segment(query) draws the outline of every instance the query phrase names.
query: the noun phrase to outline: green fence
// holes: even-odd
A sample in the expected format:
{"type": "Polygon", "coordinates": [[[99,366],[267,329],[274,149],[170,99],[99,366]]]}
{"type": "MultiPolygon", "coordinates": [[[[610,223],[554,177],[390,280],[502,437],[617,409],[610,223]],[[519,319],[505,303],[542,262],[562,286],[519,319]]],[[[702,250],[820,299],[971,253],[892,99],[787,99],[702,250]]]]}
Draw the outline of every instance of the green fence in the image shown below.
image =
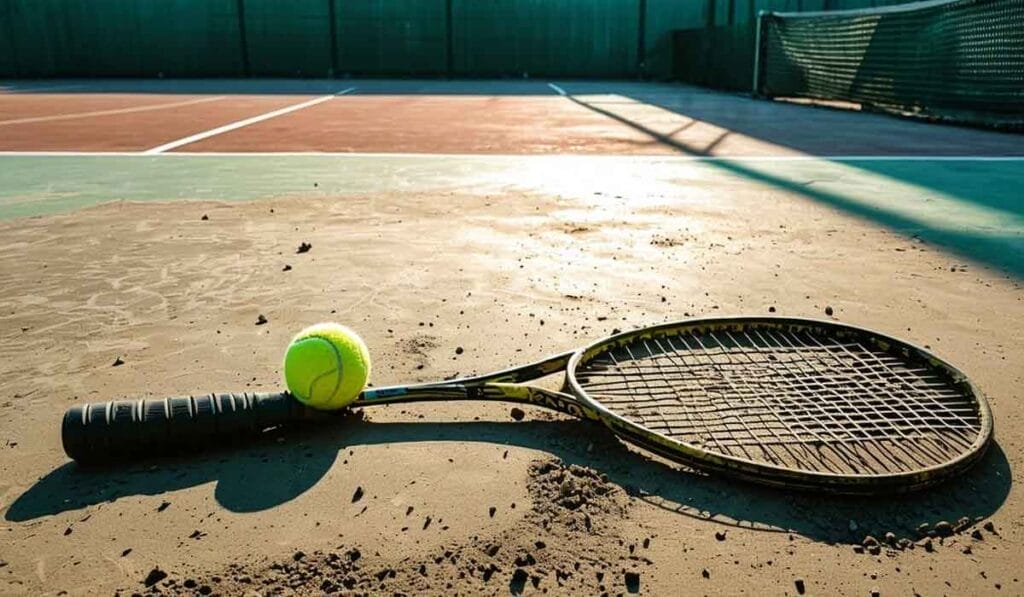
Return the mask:
{"type": "Polygon", "coordinates": [[[675,31],[673,38],[675,49],[674,75],[677,80],[699,85],[728,90],[751,90],[752,86],[755,55],[755,23],[745,23],[734,26],[719,26],[701,29],[675,31]]]}
{"type": "Polygon", "coordinates": [[[394,75],[398,76],[421,75],[432,76],[445,75],[449,71],[448,54],[448,16],[446,0],[335,0],[336,44],[336,63],[338,72],[353,75],[394,75]]]}
{"type": "Polygon", "coordinates": [[[639,1],[635,0],[491,0],[486,2],[463,0],[453,3],[453,70],[456,75],[483,76],[504,74],[538,76],[621,77],[634,76],[637,72],[639,1]]]}
{"type": "Polygon", "coordinates": [[[265,76],[306,77],[326,77],[332,72],[330,6],[328,2],[298,2],[291,0],[245,0],[241,5],[243,14],[247,59],[250,72],[265,76]]]}
{"type": "Polygon", "coordinates": [[[106,0],[102,2],[83,0],[0,0],[0,76],[19,77],[159,76],[232,76],[243,72],[236,0],[106,0]]]}
{"type": "MultiPolygon", "coordinates": [[[[0,77],[223,77],[266,76],[309,77],[342,76],[453,76],[670,77],[673,73],[673,30],[698,29],[711,31],[718,26],[749,23],[758,10],[810,10],[872,6],[900,0],[0,0],[0,77]]],[[[719,46],[694,40],[706,52],[719,46]]]]}

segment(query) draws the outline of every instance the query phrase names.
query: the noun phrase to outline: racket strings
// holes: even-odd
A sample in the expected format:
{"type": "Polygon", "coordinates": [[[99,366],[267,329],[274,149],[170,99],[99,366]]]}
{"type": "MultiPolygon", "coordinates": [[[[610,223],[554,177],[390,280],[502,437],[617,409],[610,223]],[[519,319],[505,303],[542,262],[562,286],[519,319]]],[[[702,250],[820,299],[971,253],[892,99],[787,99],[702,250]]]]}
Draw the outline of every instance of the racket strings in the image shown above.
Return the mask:
{"type": "MultiPolygon", "coordinates": [[[[889,389],[894,381],[891,377],[869,387],[861,381],[862,377],[847,376],[856,396],[871,395],[883,397],[882,405],[876,404],[877,400],[854,400],[849,392],[842,391],[834,386],[807,388],[811,390],[825,391],[825,399],[837,404],[854,416],[836,419],[837,415],[831,412],[825,412],[823,419],[830,423],[826,427],[834,428],[837,424],[848,430],[848,421],[861,425],[853,431],[867,430],[869,436],[866,441],[874,442],[873,449],[857,451],[855,443],[841,437],[841,446],[847,456],[868,466],[876,464],[886,471],[899,471],[911,465],[919,468],[943,462],[949,455],[935,450],[924,441],[918,449],[909,449],[903,440],[916,433],[916,428],[900,409],[884,408],[893,404],[884,397],[899,399],[889,389]]],[[[862,355],[870,355],[869,351],[860,346],[856,352],[842,345],[843,352],[850,357],[855,367],[865,362],[862,355]]],[[[793,338],[783,333],[780,341],[793,345],[793,338]]],[[[809,335],[809,339],[820,347],[824,345],[817,339],[809,335]]],[[[874,376],[861,367],[860,374],[874,376]]],[[[803,392],[799,396],[806,397],[808,392],[803,392]]],[[[821,405],[815,401],[814,406],[821,405]]]]}
{"type": "Polygon", "coordinates": [[[969,449],[982,426],[976,404],[938,371],[854,339],[765,327],[679,334],[640,339],[595,357],[575,374],[584,391],[612,411],[650,430],[714,453],[791,468],[839,474],[887,474],[944,464],[969,449]]]}

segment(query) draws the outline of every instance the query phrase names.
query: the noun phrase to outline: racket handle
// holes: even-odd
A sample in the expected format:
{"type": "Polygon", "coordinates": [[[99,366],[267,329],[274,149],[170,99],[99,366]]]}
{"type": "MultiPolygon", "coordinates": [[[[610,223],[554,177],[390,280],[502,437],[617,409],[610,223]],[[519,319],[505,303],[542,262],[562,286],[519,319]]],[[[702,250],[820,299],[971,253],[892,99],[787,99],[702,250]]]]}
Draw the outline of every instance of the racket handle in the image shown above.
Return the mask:
{"type": "Polygon", "coordinates": [[[252,436],[268,428],[309,418],[311,411],[286,393],[236,393],[154,399],[114,401],[73,406],[65,412],[62,424],[62,443],[67,456],[81,463],[102,463],[120,458],[164,454],[193,450],[215,443],[229,443],[245,436],[252,436]]]}

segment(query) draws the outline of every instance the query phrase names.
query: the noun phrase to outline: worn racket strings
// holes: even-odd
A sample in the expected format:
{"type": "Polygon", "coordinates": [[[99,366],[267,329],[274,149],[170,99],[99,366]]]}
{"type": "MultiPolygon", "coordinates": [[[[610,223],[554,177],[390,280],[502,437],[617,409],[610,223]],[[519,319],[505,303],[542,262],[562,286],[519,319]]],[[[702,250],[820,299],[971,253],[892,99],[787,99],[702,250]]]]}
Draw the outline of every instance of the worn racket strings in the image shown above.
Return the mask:
{"type": "Polygon", "coordinates": [[[577,381],[587,394],[614,413],[652,431],[712,453],[797,470],[844,475],[884,475],[919,470],[949,462],[968,452],[983,428],[977,403],[942,371],[897,356],[863,338],[842,337],[809,329],[793,331],[766,326],[710,331],[683,330],[675,334],[633,339],[629,344],[599,354],[576,370],[577,381]]]}

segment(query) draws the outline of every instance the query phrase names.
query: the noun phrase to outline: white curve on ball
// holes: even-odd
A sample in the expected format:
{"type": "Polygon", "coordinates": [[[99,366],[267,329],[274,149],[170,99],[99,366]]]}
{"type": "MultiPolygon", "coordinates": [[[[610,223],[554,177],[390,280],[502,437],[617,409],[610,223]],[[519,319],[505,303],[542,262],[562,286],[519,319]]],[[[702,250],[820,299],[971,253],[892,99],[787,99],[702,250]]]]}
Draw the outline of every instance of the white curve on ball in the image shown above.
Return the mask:
{"type": "Polygon", "coordinates": [[[331,349],[334,352],[336,365],[335,369],[323,373],[316,377],[310,382],[307,394],[308,398],[311,402],[316,402],[313,398],[313,386],[326,376],[336,374],[336,380],[334,388],[330,393],[332,397],[340,387],[343,373],[343,364],[340,353],[337,348],[331,340],[323,336],[313,335],[305,339],[314,339],[323,340],[331,349]]]}

